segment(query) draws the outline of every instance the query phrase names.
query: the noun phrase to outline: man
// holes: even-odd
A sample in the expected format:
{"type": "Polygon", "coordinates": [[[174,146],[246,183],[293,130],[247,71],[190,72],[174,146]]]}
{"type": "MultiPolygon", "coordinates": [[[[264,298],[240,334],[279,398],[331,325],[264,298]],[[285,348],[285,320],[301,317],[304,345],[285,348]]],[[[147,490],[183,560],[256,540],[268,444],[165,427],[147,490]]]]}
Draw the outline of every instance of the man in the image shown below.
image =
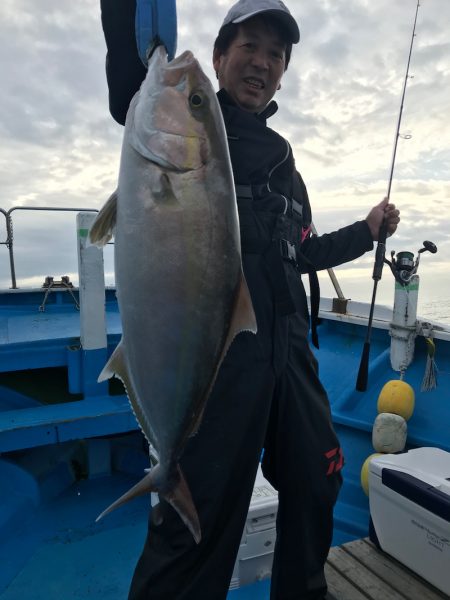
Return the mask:
{"type": "MultiPolygon", "coordinates": [[[[258,323],[258,334],[242,333],[236,337],[222,365],[209,400],[199,432],[189,441],[180,463],[199,514],[203,537],[199,545],[167,502],[161,501],[162,522],[149,521],[149,532],[131,584],[129,600],[221,600],[225,599],[245,521],[257,468],[263,448],[262,472],[279,492],[276,544],[271,585],[271,600],[318,600],[327,597],[324,565],[332,539],[333,509],[341,484],[342,454],[330,475],[327,453],[340,447],[332,425],[328,399],[318,377],[317,364],[307,341],[310,322],[301,273],[309,273],[311,281],[312,339],[317,344],[316,319],[318,289],[316,271],[352,260],[372,249],[384,218],[389,233],[396,231],[400,213],[386,201],[373,208],[366,219],[321,237],[310,236],[311,213],[306,188],[295,167],[290,144],[266,125],[266,120],[278,110],[273,100],[289,61],[292,45],[299,41],[299,27],[283,3],[277,0],[240,0],[229,10],[215,44],[212,58],[220,89],[218,94],[227,132],[238,201],[244,269],[258,323]]],[[[130,99],[146,74],[138,59],[134,39],[134,0],[118,3],[102,0],[102,18],[108,49],[107,71],[112,115],[123,124],[130,99]]]]}

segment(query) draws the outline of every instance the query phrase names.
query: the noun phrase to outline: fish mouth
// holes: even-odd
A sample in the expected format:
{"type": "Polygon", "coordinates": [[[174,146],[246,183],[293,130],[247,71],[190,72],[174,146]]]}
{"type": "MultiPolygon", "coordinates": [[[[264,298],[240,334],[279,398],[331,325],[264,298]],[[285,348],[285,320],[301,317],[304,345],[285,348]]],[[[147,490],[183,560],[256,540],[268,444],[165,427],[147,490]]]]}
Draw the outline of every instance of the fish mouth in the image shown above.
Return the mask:
{"type": "Polygon", "coordinates": [[[185,70],[193,64],[197,63],[197,60],[192,52],[189,50],[184,51],[181,55],[175,57],[170,61],[168,61],[167,50],[163,44],[160,44],[155,47],[151,55],[149,62],[157,63],[165,70],[185,70]]]}
{"type": "Polygon", "coordinates": [[[262,79],[257,77],[249,76],[250,77],[245,77],[243,80],[246,84],[253,88],[257,90],[261,90],[265,89],[265,83],[262,79]]]}
{"type": "Polygon", "coordinates": [[[195,62],[197,62],[193,54],[190,50],[185,50],[182,54],[175,58],[167,64],[167,69],[183,69],[195,62]]]}

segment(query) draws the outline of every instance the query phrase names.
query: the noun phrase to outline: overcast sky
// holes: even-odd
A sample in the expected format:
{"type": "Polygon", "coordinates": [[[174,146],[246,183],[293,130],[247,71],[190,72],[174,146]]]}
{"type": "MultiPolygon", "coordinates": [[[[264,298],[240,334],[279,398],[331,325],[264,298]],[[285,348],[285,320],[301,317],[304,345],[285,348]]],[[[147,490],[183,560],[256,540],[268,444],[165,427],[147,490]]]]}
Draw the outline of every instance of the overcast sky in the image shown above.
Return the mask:
{"type": "MultiPolygon", "coordinates": [[[[302,36],[276,98],[281,109],[268,123],[291,141],[299,169],[308,187],[316,228],[323,233],[365,217],[371,207],[385,196],[417,0],[286,0],[299,23],[302,36]]],[[[1,0],[0,67],[1,71],[0,120],[0,208],[6,210],[16,206],[42,206],[100,208],[116,185],[123,128],[110,117],[104,71],[105,45],[101,28],[99,2],[92,0],[1,0]]],[[[418,250],[426,238],[438,245],[438,255],[423,254],[421,262],[421,306],[450,299],[450,0],[422,0],[419,14],[408,83],[401,132],[411,139],[400,138],[391,199],[401,208],[402,222],[397,233],[388,243],[388,251],[418,250]]],[[[14,240],[18,286],[40,285],[46,275],[69,275],[77,282],[75,215],[18,211],[14,214],[14,240]]],[[[186,0],[178,2],[178,52],[192,49],[212,80],[211,49],[217,32],[230,3],[224,0],[186,0]]],[[[367,302],[371,301],[373,252],[336,272],[346,297],[367,302]]],[[[379,287],[378,300],[389,305],[393,296],[393,279],[386,269],[379,287]]],[[[7,247],[0,246],[0,287],[10,287],[7,247]]],[[[325,274],[321,279],[324,296],[334,294],[325,274]]],[[[112,247],[106,249],[106,271],[112,272],[112,247]]],[[[5,241],[4,219],[0,214],[0,241],[5,241]]]]}

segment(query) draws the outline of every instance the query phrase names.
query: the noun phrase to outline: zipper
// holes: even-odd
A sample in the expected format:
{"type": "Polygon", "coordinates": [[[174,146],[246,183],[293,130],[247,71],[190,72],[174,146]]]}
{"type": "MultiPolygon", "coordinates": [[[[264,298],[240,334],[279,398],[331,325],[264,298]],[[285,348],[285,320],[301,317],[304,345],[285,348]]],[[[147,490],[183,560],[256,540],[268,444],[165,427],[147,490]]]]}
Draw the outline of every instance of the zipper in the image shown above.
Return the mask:
{"type": "MultiPolygon", "coordinates": [[[[270,193],[272,191],[270,187],[270,179],[274,171],[285,162],[287,161],[291,149],[289,144],[286,139],[285,141],[287,149],[287,151],[285,155],[282,160],[273,167],[269,173],[267,187],[270,193]]],[[[280,194],[283,198],[285,202],[285,208],[282,214],[286,214],[288,209],[288,202],[287,198],[283,195],[280,194]]]]}

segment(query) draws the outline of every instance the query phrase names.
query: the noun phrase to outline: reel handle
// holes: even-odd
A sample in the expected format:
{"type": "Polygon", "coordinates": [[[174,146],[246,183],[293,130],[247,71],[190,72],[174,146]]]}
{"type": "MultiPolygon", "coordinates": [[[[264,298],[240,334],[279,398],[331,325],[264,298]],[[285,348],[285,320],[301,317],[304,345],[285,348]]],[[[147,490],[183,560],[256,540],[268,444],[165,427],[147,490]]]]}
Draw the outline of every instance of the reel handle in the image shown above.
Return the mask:
{"type": "Polygon", "coordinates": [[[430,253],[434,254],[437,252],[437,248],[435,244],[433,242],[429,241],[424,241],[423,244],[424,247],[418,251],[419,254],[425,252],[425,251],[429,251],[430,253]]]}

